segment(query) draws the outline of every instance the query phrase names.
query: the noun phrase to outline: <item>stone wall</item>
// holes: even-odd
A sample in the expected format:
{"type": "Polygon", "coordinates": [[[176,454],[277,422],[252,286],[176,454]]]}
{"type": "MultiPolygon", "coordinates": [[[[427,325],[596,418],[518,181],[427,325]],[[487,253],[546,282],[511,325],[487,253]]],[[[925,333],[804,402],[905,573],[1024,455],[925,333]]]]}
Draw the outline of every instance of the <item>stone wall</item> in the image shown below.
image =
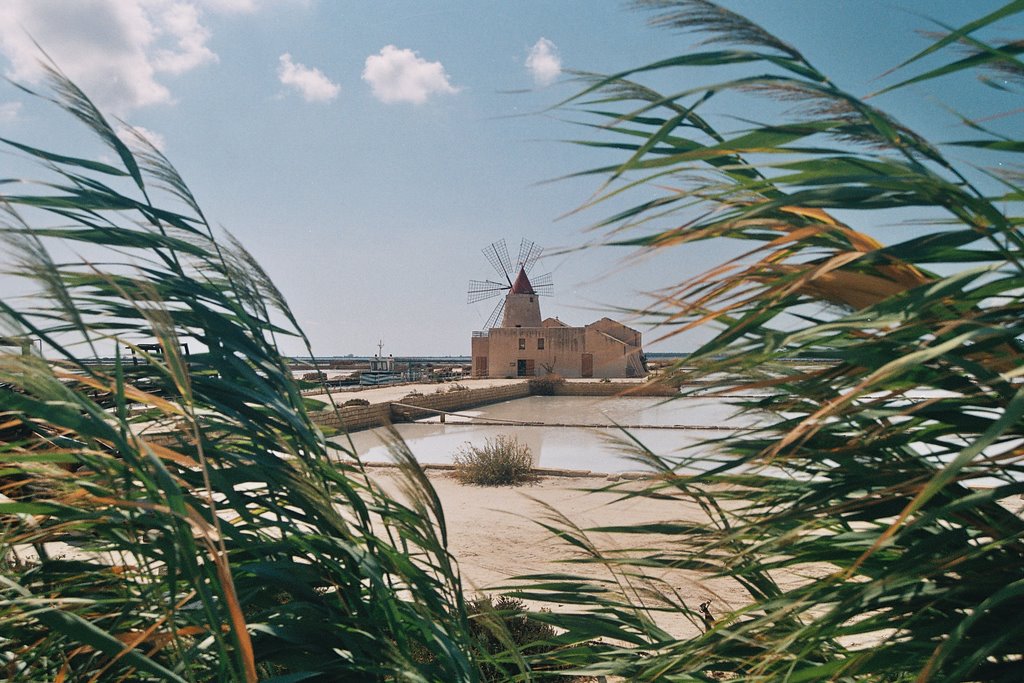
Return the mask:
{"type": "Polygon", "coordinates": [[[553,391],[554,395],[565,396],[614,396],[618,395],[648,397],[652,396],[665,397],[678,395],[678,390],[666,385],[654,383],[642,383],[633,384],[610,382],[573,382],[561,383],[554,386],[553,391]]]}
{"type": "Polygon", "coordinates": [[[396,402],[403,404],[387,403],[373,404],[366,406],[341,406],[336,412],[332,410],[315,413],[311,416],[317,424],[351,432],[380,426],[395,422],[415,420],[437,414],[427,410],[418,410],[404,406],[412,406],[454,412],[469,408],[529,396],[529,390],[527,382],[502,386],[427,394],[409,397],[396,402]]]}
{"type": "Polygon", "coordinates": [[[389,403],[382,403],[363,406],[359,405],[339,407],[337,411],[329,410],[311,414],[312,420],[319,425],[351,432],[381,426],[390,423],[391,407],[389,403]]]}
{"type": "Polygon", "coordinates": [[[523,398],[530,395],[529,385],[525,382],[515,384],[477,389],[470,389],[459,391],[447,391],[443,393],[426,394],[401,400],[402,406],[391,404],[392,421],[406,421],[424,418],[436,414],[426,410],[418,410],[405,406],[415,406],[449,412],[457,412],[461,410],[502,401],[523,398]]]}
{"type": "MultiPolygon", "coordinates": [[[[425,418],[437,414],[428,410],[417,410],[414,406],[422,408],[452,412],[508,400],[523,398],[531,395],[528,383],[524,382],[501,386],[426,394],[410,397],[397,402],[405,405],[396,405],[392,402],[340,407],[337,411],[328,410],[310,414],[316,424],[350,432],[373,428],[393,423],[425,418]]],[[[654,383],[628,384],[613,382],[564,382],[553,386],[553,394],[563,396],[673,396],[679,392],[674,388],[654,383]]],[[[145,434],[146,441],[173,448],[190,436],[175,432],[145,434]]]]}

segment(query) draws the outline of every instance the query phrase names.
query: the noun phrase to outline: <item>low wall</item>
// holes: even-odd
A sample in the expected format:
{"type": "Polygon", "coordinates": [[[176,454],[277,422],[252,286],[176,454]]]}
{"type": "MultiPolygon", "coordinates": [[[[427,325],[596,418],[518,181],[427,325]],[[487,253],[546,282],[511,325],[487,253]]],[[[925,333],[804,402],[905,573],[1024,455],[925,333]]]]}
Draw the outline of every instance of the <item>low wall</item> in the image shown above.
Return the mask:
{"type": "MultiPolygon", "coordinates": [[[[311,414],[312,420],[319,425],[350,432],[373,428],[397,422],[410,421],[436,415],[435,411],[453,412],[513,399],[525,398],[531,395],[528,383],[524,381],[519,383],[500,386],[410,396],[397,402],[386,402],[377,404],[342,406],[335,410],[322,411],[311,414]]],[[[564,382],[553,387],[553,394],[560,396],[674,396],[679,392],[671,387],[654,383],[634,384],[595,382],[564,382]]],[[[175,446],[182,437],[179,433],[146,434],[147,440],[171,447],[175,446]]]]}
{"type": "Polygon", "coordinates": [[[670,386],[656,383],[579,382],[573,381],[558,384],[553,387],[553,394],[557,396],[627,396],[648,397],[652,396],[667,397],[678,395],[678,390],[670,386]]]}
{"type": "Polygon", "coordinates": [[[437,393],[411,397],[400,401],[403,405],[391,404],[392,421],[409,421],[423,418],[436,414],[428,410],[418,410],[407,406],[414,406],[436,410],[451,412],[512,399],[524,398],[530,395],[528,384],[525,382],[501,386],[437,393]]]}
{"type": "Polygon", "coordinates": [[[389,424],[391,420],[391,407],[389,403],[383,403],[363,406],[359,405],[339,407],[337,411],[329,410],[311,414],[312,420],[319,425],[350,432],[376,427],[389,424]]]}
{"type": "Polygon", "coordinates": [[[453,412],[474,407],[528,396],[530,392],[526,381],[520,383],[501,386],[411,396],[395,403],[389,402],[364,406],[346,406],[313,414],[312,418],[317,424],[351,432],[381,426],[395,422],[409,421],[424,418],[436,414],[430,410],[416,410],[413,406],[435,410],[453,412]]]}
{"type": "MultiPolygon", "coordinates": [[[[417,420],[435,415],[435,411],[453,412],[513,399],[524,398],[531,395],[528,382],[476,389],[449,391],[410,396],[399,401],[361,406],[344,406],[335,411],[331,410],[315,413],[311,416],[317,424],[351,432],[382,426],[390,423],[417,420]]],[[[564,382],[553,387],[554,396],[650,396],[667,397],[677,395],[679,391],[672,387],[655,383],[631,384],[612,382],[564,382]]]]}

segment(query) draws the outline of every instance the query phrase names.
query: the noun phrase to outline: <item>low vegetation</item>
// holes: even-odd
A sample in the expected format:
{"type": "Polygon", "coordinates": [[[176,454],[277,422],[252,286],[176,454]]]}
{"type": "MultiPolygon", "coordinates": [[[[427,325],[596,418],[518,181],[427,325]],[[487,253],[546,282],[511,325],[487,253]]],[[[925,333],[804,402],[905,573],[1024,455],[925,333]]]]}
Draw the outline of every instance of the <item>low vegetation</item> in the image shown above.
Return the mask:
{"type": "Polygon", "coordinates": [[[468,442],[459,448],[454,455],[454,475],[461,483],[485,486],[513,486],[531,482],[537,478],[532,469],[532,455],[528,446],[519,442],[514,436],[500,435],[493,438],[486,438],[484,446],[478,446],[468,442]]]}
{"type": "Polygon", "coordinates": [[[35,160],[40,179],[5,183],[0,226],[8,272],[31,297],[0,297],[0,330],[46,353],[23,355],[20,346],[0,346],[0,676],[10,681],[95,680],[206,682],[385,680],[472,681],[480,678],[457,570],[446,548],[440,507],[411,456],[399,452],[407,496],[398,504],[365,476],[350,452],[341,458],[309,417],[313,402],[304,401],[277,341],[306,342],[284,299],[250,255],[230,236],[213,231],[184,182],[163,155],[139,136],[116,130],[75,85],[51,68],[52,91],[45,94],[93,132],[104,148],[76,156],[3,140],[8,151],[35,160]],[[428,663],[416,657],[424,646],[446,654],[428,663]],[[92,362],[117,353],[113,364],[92,362]],[[124,361],[133,352],[147,362],[124,361]]]}
{"type": "MultiPolygon", "coordinates": [[[[523,577],[513,597],[561,605],[556,611],[524,615],[518,601],[467,605],[436,495],[406,447],[393,442],[404,502],[395,501],[364,476],[354,452],[340,459],[316,428],[277,342],[306,340],[279,291],[237,240],[213,231],[185,183],[157,149],[111,125],[82,92],[53,68],[50,98],[91,131],[106,150],[73,156],[2,139],[6,149],[36,161],[42,179],[5,182],[0,229],[15,276],[38,297],[0,297],[0,330],[22,347],[0,347],[0,672],[10,681],[430,681],[529,680],[562,666],[635,681],[1018,681],[1024,679],[1024,549],[1020,497],[1024,489],[1024,252],[1020,126],[997,128],[1007,116],[963,117],[968,137],[936,146],[882,110],[886,89],[868,99],[842,90],[795,48],[752,22],[703,0],[640,0],[657,11],[653,22],[719,43],[606,77],[584,74],[583,112],[607,138],[583,142],[625,157],[592,173],[611,177],[591,203],[614,199],[610,243],[662,250],[725,236],[754,248],[670,289],[649,313],[671,333],[713,323],[720,332],[686,360],[704,395],[735,392],[736,376],[750,377],[760,394],[746,406],[774,417],[751,430],[672,459],[638,448],[635,456],[660,475],[622,495],[699,504],[709,515],[615,529],[617,548],[604,552],[587,531],[552,516],[551,526],[601,570],[523,577]],[[705,623],[677,586],[655,578],[680,569],[745,586],[750,601],[705,623]],[[740,112],[754,117],[783,101],[790,119],[770,124],[723,118],[740,131],[722,131],[706,116],[721,97],[771,97],[740,112]],[[658,626],[660,613],[689,615],[702,634],[681,639],[658,626]],[[142,428],[171,426],[178,440],[150,439],[142,428]],[[723,66],[703,88],[692,70],[723,66]],[[632,80],[654,75],[669,95],[632,80]],[[621,209],[633,189],[642,192],[633,209],[621,209]],[[799,574],[798,582],[777,582],[781,571],[799,574]],[[896,235],[888,247],[870,233],[896,235]],[[112,366],[92,362],[114,351],[112,366]],[[132,351],[147,363],[122,362],[132,351]]],[[[1019,97],[1024,77],[1020,41],[999,41],[999,22],[1024,10],[1017,1],[933,39],[932,47],[908,59],[891,91],[983,68],[977,84],[1019,97]]],[[[509,436],[455,454],[459,479],[491,486],[531,479],[530,450],[509,436]]]]}
{"type": "MultiPolygon", "coordinates": [[[[479,650],[483,680],[495,683],[503,683],[515,679],[528,666],[527,661],[542,662],[557,650],[555,628],[539,619],[550,612],[545,610],[537,614],[531,614],[523,601],[503,595],[498,597],[482,596],[468,602],[467,606],[471,632],[475,645],[479,650]]],[[[541,664],[531,670],[528,680],[538,683],[554,683],[579,679],[554,672],[553,669],[565,669],[564,665],[541,664]]]]}
{"type": "Polygon", "coordinates": [[[565,383],[565,379],[560,375],[552,373],[529,378],[527,383],[531,395],[538,395],[547,396],[554,395],[558,387],[565,383]]]}
{"type": "Polygon", "coordinates": [[[686,359],[686,379],[703,381],[697,394],[748,394],[745,409],[760,411],[758,428],[699,445],[678,455],[634,449],[636,458],[665,475],[623,495],[701,504],[709,516],[701,523],[687,517],[622,529],[614,550],[602,552],[585,531],[565,524],[561,534],[616,579],[602,582],[562,577],[541,589],[526,578],[523,595],[560,604],[551,621],[581,642],[575,660],[629,680],[706,680],[714,674],[745,681],[1024,681],[1024,542],[1020,496],[1024,488],[1024,262],[1021,98],[1024,80],[1019,24],[1024,2],[1007,3],[956,29],[935,21],[930,45],[872,84],[871,97],[846,90],[793,45],[743,17],[703,0],[640,0],[658,27],[700,34],[695,48],[607,76],[581,74],[586,86],[574,99],[591,132],[583,143],[619,158],[590,172],[607,180],[587,205],[608,203],[607,243],[651,250],[676,249],[706,270],[682,282],[668,282],[647,314],[669,336],[707,325],[715,334],[686,359]],[[679,569],[740,583],[750,600],[726,606],[707,634],[676,639],[657,627],[660,613],[685,614],[701,627],[695,599],[656,577],[679,569]],[[892,110],[925,122],[929,85],[945,86],[935,97],[955,98],[935,143],[897,119],[892,110]],[[588,641],[600,633],[631,645],[600,654],[588,641]],[[567,609],[589,612],[591,618],[559,617],[567,609]],[[783,571],[801,581],[778,581],[783,571]]]}

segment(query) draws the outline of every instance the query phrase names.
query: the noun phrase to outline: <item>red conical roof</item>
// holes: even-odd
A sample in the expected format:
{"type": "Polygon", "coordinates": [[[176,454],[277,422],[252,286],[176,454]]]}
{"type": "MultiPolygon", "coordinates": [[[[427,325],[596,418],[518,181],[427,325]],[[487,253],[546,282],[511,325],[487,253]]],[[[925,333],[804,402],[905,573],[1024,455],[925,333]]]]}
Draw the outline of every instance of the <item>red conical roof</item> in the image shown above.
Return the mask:
{"type": "Polygon", "coordinates": [[[533,287],[528,278],[524,268],[522,266],[511,288],[510,293],[515,294],[535,294],[533,287]]]}

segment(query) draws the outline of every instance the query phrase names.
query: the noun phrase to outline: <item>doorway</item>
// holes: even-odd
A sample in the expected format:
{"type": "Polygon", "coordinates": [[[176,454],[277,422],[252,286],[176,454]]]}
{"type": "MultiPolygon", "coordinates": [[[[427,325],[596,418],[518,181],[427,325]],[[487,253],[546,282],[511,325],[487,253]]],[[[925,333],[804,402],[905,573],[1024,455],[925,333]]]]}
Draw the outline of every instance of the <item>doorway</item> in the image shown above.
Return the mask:
{"type": "Polygon", "coordinates": [[[517,376],[521,377],[528,376],[534,376],[535,370],[534,360],[530,359],[521,359],[517,361],[517,376]]]}
{"type": "Polygon", "coordinates": [[[581,357],[581,377],[588,378],[593,377],[593,353],[583,353],[581,357]]]}

